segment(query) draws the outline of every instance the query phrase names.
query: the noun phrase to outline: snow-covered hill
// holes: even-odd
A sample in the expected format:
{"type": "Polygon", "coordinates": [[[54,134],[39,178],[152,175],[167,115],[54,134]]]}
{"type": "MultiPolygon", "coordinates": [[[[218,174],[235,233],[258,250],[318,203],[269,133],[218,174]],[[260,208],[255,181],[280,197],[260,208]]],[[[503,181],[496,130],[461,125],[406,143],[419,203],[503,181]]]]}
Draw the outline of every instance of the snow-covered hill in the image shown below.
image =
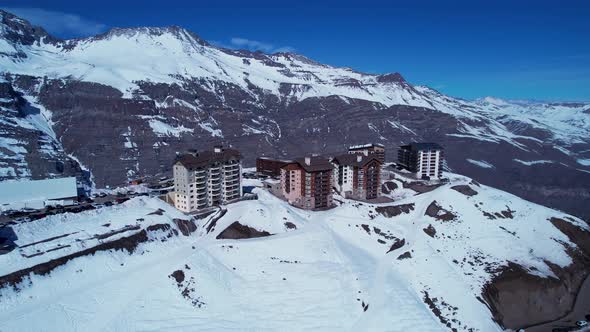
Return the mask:
{"type": "Polygon", "coordinates": [[[590,182],[590,103],[525,103],[488,98],[472,101],[447,96],[431,88],[410,84],[398,73],[377,75],[322,64],[298,54],[286,53],[269,54],[220,48],[210,44],[191,32],[179,27],[116,28],[102,35],[81,39],[61,40],[9,13],[0,10],[0,179],[70,175],[89,169],[97,186],[120,185],[136,177],[168,172],[176,152],[192,148],[204,148],[217,143],[231,144],[242,151],[247,165],[260,155],[292,157],[308,153],[329,153],[342,151],[349,145],[371,142],[383,143],[388,149],[387,157],[393,160],[398,145],[412,141],[433,140],[445,145],[448,168],[542,204],[590,218],[590,195],[586,189],[590,182]]]}
{"type": "Polygon", "coordinates": [[[341,199],[341,205],[329,211],[309,212],[294,208],[263,190],[256,189],[260,199],[228,205],[226,214],[219,212],[196,221],[197,228],[193,231],[188,217],[156,198],[136,198],[121,205],[75,214],[55,215],[33,222],[12,226],[20,248],[0,257],[0,330],[15,331],[58,330],[62,331],[211,330],[296,330],[413,331],[499,331],[501,327],[497,322],[511,328],[532,324],[559,315],[571,305],[572,294],[561,294],[562,301],[555,301],[553,291],[561,287],[576,288],[580,281],[562,272],[575,266],[579,274],[588,274],[588,266],[580,265],[580,256],[589,257],[588,244],[571,234],[589,236],[590,227],[579,219],[530,203],[510,194],[479,184],[464,176],[452,175],[450,183],[419,195],[403,185],[403,177],[392,181],[399,187],[388,194],[399,199],[394,203],[374,205],[341,199]],[[522,269],[518,277],[528,276],[528,297],[512,303],[504,303],[504,288],[496,282],[510,266],[522,269]],[[541,317],[528,312],[541,312],[551,307],[552,312],[541,317]],[[235,239],[239,234],[262,237],[235,239]],[[557,282],[552,287],[546,288],[545,281],[557,282]],[[486,290],[496,286],[495,294],[486,290]]]}

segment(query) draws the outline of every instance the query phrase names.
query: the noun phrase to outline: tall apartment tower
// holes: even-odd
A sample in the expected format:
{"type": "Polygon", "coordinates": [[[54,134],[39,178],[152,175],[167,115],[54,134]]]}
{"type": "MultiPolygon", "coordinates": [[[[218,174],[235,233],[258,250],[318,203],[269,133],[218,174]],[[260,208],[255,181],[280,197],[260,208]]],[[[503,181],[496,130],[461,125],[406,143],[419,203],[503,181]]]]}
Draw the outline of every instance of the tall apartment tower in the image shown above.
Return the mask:
{"type": "Polygon", "coordinates": [[[332,164],[334,165],[333,174],[333,182],[334,186],[338,192],[345,197],[354,199],[367,200],[378,198],[381,194],[381,168],[382,164],[378,158],[373,153],[366,156],[362,154],[345,154],[332,158],[332,164]]]}
{"type": "Polygon", "coordinates": [[[241,176],[241,156],[238,150],[216,146],[213,150],[189,152],[178,157],[173,168],[175,192],[175,207],[184,212],[191,212],[217,205],[230,203],[242,197],[241,176]]]}
{"type": "Polygon", "coordinates": [[[385,149],[384,145],[380,144],[372,143],[368,143],[370,144],[358,145],[350,146],[348,150],[348,154],[362,154],[366,156],[373,154],[381,163],[381,164],[385,163],[385,149]]]}
{"type": "Polygon", "coordinates": [[[304,209],[313,210],[324,209],[332,207],[332,173],[333,167],[328,159],[321,157],[306,157],[301,159],[297,159],[281,167],[281,175],[280,179],[281,183],[282,196],[291,204],[297,207],[304,209]]]}
{"type": "Polygon", "coordinates": [[[404,168],[415,174],[416,177],[422,179],[437,179],[442,177],[443,149],[441,146],[435,143],[412,143],[408,145],[400,146],[398,153],[398,164],[404,168]]]}

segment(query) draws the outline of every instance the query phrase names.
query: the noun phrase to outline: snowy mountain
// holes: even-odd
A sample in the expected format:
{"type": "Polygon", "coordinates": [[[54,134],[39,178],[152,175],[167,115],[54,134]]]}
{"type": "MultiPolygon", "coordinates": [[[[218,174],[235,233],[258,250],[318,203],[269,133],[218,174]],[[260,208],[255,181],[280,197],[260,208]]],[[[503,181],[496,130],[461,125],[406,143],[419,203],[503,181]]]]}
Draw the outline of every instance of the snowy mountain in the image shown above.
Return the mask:
{"type": "Polygon", "coordinates": [[[11,226],[19,248],[0,257],[0,330],[13,331],[57,330],[61,331],[212,330],[245,330],[464,331],[496,331],[533,325],[559,317],[571,307],[584,276],[590,272],[590,227],[580,219],[523,200],[510,194],[479,184],[467,177],[451,174],[449,183],[428,192],[420,193],[410,189],[408,179],[398,176],[388,184],[395,203],[373,205],[337,198],[341,205],[329,211],[315,212],[299,210],[261,189],[255,189],[260,199],[232,204],[202,219],[192,219],[157,198],[135,198],[123,204],[75,214],[69,213],[11,226]]]}
{"type": "Polygon", "coordinates": [[[477,178],[480,182],[504,189],[538,203],[558,208],[583,217],[590,217],[588,186],[590,182],[590,103],[522,103],[489,98],[472,101],[447,96],[427,87],[411,85],[398,73],[376,75],[322,64],[297,54],[287,53],[268,54],[215,47],[191,32],[179,27],[116,28],[104,34],[84,39],[61,40],[9,13],[0,10],[0,179],[27,177],[37,178],[55,174],[77,174],[88,170],[97,186],[119,185],[135,177],[170,172],[170,165],[177,151],[220,143],[230,144],[242,151],[249,165],[259,155],[286,157],[310,153],[329,153],[343,150],[349,145],[370,142],[383,143],[388,149],[388,159],[394,160],[398,145],[416,140],[433,140],[445,145],[448,169],[477,178]]]}

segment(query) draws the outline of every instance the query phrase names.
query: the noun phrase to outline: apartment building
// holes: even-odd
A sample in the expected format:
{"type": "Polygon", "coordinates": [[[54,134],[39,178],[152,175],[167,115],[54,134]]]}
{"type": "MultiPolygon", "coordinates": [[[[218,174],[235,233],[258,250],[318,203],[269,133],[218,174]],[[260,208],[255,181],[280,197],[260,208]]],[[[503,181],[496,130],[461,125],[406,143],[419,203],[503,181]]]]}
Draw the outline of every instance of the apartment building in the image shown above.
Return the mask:
{"type": "Polygon", "coordinates": [[[334,179],[333,183],[335,188],[342,195],[347,198],[363,200],[368,200],[378,198],[381,194],[381,169],[382,163],[375,154],[370,154],[366,155],[360,154],[346,154],[337,156],[332,159],[334,179]]]}
{"type": "Polygon", "coordinates": [[[366,156],[370,154],[374,154],[381,163],[381,164],[385,163],[385,149],[384,145],[380,144],[368,143],[370,144],[358,145],[350,146],[348,150],[348,154],[362,154],[366,156]]]}
{"type": "Polygon", "coordinates": [[[178,157],[173,168],[175,192],[175,207],[184,212],[190,212],[221,204],[226,204],[236,200],[242,196],[241,177],[241,156],[238,150],[216,146],[213,150],[189,152],[178,157]]]}
{"type": "Polygon", "coordinates": [[[398,165],[414,173],[417,178],[422,179],[437,179],[442,177],[443,149],[441,146],[435,143],[413,143],[401,146],[398,152],[398,165]]]}
{"type": "Polygon", "coordinates": [[[279,177],[281,173],[281,167],[289,163],[294,162],[291,160],[277,159],[266,157],[259,157],[256,161],[256,172],[261,175],[265,175],[273,177],[279,177]]]}
{"type": "Polygon", "coordinates": [[[282,196],[291,204],[300,208],[311,210],[324,209],[332,207],[332,173],[333,167],[328,159],[321,157],[307,157],[296,160],[281,167],[281,184],[282,196]]]}

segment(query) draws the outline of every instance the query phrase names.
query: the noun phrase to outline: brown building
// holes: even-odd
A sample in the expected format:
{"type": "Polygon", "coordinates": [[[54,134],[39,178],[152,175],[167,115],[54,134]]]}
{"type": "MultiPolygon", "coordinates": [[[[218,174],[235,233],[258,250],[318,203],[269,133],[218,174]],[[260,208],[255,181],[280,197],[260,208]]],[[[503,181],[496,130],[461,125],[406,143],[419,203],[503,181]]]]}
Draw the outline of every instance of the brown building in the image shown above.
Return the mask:
{"type": "Polygon", "coordinates": [[[281,167],[281,187],[283,197],[291,204],[300,208],[311,210],[324,209],[332,207],[332,173],[333,167],[328,159],[321,157],[307,157],[298,159],[281,167]]]}
{"type": "Polygon", "coordinates": [[[258,174],[265,175],[273,177],[279,177],[281,173],[281,167],[294,161],[290,160],[286,160],[276,159],[265,157],[259,157],[256,161],[256,171],[258,174]]]}
{"type": "Polygon", "coordinates": [[[350,146],[348,152],[350,154],[362,154],[366,156],[370,154],[374,154],[381,163],[381,164],[385,163],[385,149],[384,145],[380,144],[369,143],[369,144],[350,146]]]}
{"type": "Polygon", "coordinates": [[[375,154],[370,154],[366,156],[362,154],[344,154],[333,158],[332,162],[334,166],[334,186],[344,197],[355,199],[366,200],[378,198],[381,194],[381,168],[382,164],[375,154]]]}

